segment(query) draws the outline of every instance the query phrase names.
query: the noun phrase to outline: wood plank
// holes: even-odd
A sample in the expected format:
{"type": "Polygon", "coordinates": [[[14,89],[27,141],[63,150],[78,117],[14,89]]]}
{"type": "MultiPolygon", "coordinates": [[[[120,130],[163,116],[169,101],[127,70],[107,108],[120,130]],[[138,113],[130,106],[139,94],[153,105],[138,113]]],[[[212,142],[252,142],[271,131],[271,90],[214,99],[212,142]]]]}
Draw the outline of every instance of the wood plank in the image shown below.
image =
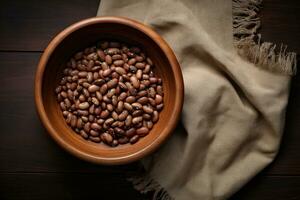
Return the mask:
{"type": "Polygon", "coordinates": [[[58,33],[69,25],[83,19],[95,16],[99,4],[99,0],[91,0],[87,1],[83,0],[66,0],[62,1],[56,0],[49,1],[29,0],[24,1],[22,0],[2,0],[0,8],[0,50],[29,51],[42,51],[51,39],[58,33]]]}
{"type": "Polygon", "coordinates": [[[134,200],[144,200],[149,199],[149,195],[142,195],[135,191],[130,183],[125,180],[125,176],[121,174],[116,174],[94,173],[96,174],[56,173],[27,173],[17,174],[11,173],[13,174],[0,174],[0,199],[6,199],[15,200],[19,199],[26,200],[41,200],[39,199],[48,200],[61,199],[65,200],[96,199],[101,199],[118,200],[124,198],[134,200]]]}
{"type": "Polygon", "coordinates": [[[288,49],[300,53],[300,22],[299,24],[300,16],[299,12],[300,8],[300,2],[297,0],[287,0],[283,1],[279,0],[263,0],[263,8],[261,14],[262,23],[262,27],[261,32],[263,40],[277,43],[279,45],[282,43],[288,45],[288,49]]]}
{"type": "Polygon", "coordinates": [[[234,195],[230,200],[299,200],[300,198],[299,188],[300,188],[300,176],[277,176],[265,177],[260,175],[251,181],[241,190],[234,195]]]}

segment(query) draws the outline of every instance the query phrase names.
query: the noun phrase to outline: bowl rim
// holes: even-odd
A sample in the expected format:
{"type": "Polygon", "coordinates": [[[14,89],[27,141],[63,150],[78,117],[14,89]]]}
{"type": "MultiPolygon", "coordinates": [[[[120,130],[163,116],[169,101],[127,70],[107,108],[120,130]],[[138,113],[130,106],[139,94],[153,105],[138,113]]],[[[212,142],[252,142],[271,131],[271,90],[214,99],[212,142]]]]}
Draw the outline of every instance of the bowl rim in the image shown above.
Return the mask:
{"type": "Polygon", "coordinates": [[[179,121],[184,99],[184,84],[181,70],[179,64],[173,51],[162,37],[148,26],[130,18],[111,16],[102,16],[100,17],[95,17],[84,19],[69,26],[55,36],[50,42],[43,53],[40,59],[36,70],[34,84],[34,93],[36,110],[42,123],[46,129],[48,134],[64,149],[75,156],[87,161],[98,164],[110,165],[123,164],[129,163],[140,159],[156,150],[171,134],[179,121]],[[175,98],[175,103],[173,111],[175,114],[166,128],[168,134],[160,135],[147,146],[135,153],[125,156],[110,158],[95,156],[80,150],[71,145],[59,136],[59,135],[55,130],[48,117],[45,110],[42,98],[42,85],[45,68],[48,61],[51,55],[58,45],[69,35],[77,30],[90,25],[96,24],[99,23],[116,23],[128,26],[132,28],[136,29],[151,38],[162,50],[170,63],[172,70],[174,73],[174,78],[176,79],[175,86],[177,92],[175,98]]]}

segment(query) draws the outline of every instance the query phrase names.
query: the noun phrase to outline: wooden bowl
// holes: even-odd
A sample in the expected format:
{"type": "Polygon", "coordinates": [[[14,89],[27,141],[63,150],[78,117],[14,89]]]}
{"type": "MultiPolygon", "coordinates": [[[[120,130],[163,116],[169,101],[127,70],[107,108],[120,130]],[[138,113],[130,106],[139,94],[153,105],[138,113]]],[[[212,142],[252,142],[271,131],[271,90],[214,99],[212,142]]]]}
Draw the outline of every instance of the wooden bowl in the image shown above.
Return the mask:
{"type": "Polygon", "coordinates": [[[179,119],[183,103],[183,80],[180,67],[173,52],[166,42],[155,32],[151,29],[143,24],[130,19],[117,17],[94,17],[79,22],[70,26],[57,35],[50,43],[45,50],[39,62],[35,77],[35,102],[38,113],[43,124],[53,139],[66,150],[72,154],[78,157],[91,162],[110,165],[115,164],[123,164],[138,160],[152,152],[160,146],[174,130],[179,119]],[[130,144],[120,145],[116,147],[110,147],[102,143],[96,143],[84,140],[81,136],[77,134],[67,125],[57,102],[54,91],[62,75],[62,71],[67,61],[74,53],[94,44],[101,39],[110,39],[120,40],[132,45],[136,45],[141,46],[146,53],[153,61],[155,65],[155,72],[162,78],[164,91],[164,108],[160,113],[158,121],[148,135],[141,139],[135,144],[130,144]]]}

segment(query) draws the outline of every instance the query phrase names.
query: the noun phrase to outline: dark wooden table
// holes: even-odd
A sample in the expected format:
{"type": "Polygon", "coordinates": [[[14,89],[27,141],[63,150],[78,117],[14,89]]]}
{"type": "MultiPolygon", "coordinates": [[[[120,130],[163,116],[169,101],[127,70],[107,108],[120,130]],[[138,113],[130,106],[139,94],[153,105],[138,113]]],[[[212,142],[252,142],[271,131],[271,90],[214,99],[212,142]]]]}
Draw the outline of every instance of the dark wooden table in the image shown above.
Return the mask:
{"type": "MultiPolygon", "coordinates": [[[[69,0],[61,1],[57,0],[47,1],[29,0],[25,1],[17,0],[2,0],[0,8],[0,121],[1,128],[0,151],[0,199],[97,199],[120,199],[125,197],[132,200],[149,199],[149,195],[141,195],[132,188],[130,183],[125,181],[125,172],[135,171],[136,164],[116,167],[98,166],[81,161],[65,152],[54,143],[45,132],[38,118],[34,107],[33,90],[34,73],[40,56],[50,39],[57,33],[67,26],[77,21],[88,17],[95,16],[99,0],[69,0]]],[[[298,75],[292,81],[290,98],[287,113],[286,126],[279,155],[274,162],[235,195],[232,199],[267,200],[293,200],[300,199],[300,80],[298,75]]],[[[265,0],[262,16],[263,27],[261,31],[265,40],[288,44],[290,49],[300,54],[300,2],[296,0],[265,0]]]]}

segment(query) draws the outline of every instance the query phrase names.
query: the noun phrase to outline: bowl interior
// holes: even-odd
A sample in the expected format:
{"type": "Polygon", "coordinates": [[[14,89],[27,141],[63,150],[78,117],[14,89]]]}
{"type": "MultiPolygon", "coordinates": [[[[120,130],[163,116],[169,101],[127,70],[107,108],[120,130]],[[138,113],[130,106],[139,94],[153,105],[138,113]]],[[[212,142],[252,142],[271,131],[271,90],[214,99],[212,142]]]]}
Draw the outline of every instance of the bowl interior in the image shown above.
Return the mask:
{"type": "Polygon", "coordinates": [[[165,137],[169,134],[168,127],[178,114],[174,113],[174,107],[177,106],[176,97],[177,91],[175,85],[175,76],[167,57],[161,48],[147,35],[142,31],[126,25],[112,22],[98,23],[84,26],[68,35],[61,41],[53,51],[47,62],[43,76],[42,87],[42,99],[45,111],[55,133],[67,146],[71,147],[78,153],[85,156],[79,156],[83,158],[89,157],[92,159],[97,158],[99,162],[119,163],[122,160],[129,162],[137,159],[136,155],[141,153],[154,145],[159,138],[165,137]],[[124,145],[120,145],[114,148],[106,146],[102,143],[98,144],[93,142],[84,140],[81,136],[77,134],[66,124],[56,99],[54,91],[62,75],[62,71],[66,63],[74,53],[83,49],[83,48],[95,45],[97,41],[102,39],[111,40],[116,40],[124,42],[130,45],[136,45],[142,48],[153,61],[155,68],[154,70],[158,76],[162,78],[164,93],[164,108],[160,113],[159,120],[147,136],[141,139],[133,145],[129,144],[124,145]]]}

